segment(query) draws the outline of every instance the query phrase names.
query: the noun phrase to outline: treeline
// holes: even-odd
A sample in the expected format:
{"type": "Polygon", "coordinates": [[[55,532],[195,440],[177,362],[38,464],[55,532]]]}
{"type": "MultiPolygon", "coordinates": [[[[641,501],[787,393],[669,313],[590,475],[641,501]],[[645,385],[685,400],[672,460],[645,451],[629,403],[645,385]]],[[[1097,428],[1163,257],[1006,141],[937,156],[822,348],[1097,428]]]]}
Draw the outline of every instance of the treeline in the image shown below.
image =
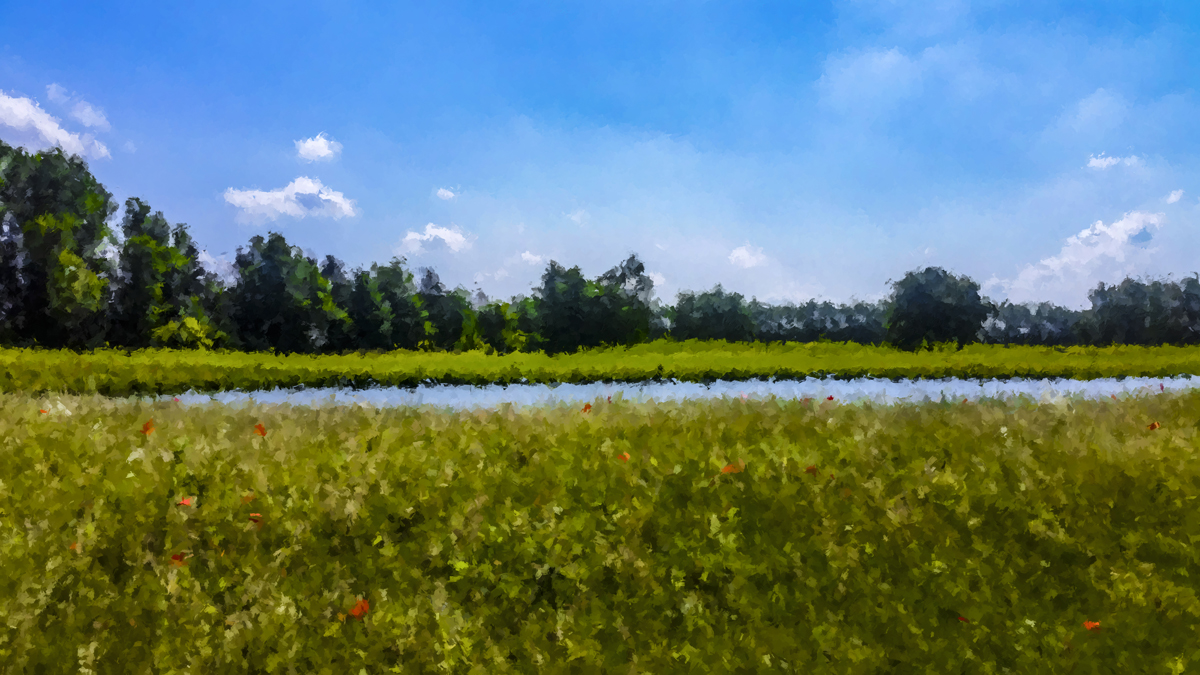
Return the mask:
{"type": "Polygon", "coordinates": [[[170,223],[141,199],[126,200],[118,234],[107,225],[118,210],[111,194],[91,175],[84,161],[57,150],[31,154],[0,142],[0,344],[80,349],[112,346],[133,349],[147,347],[208,348],[309,353],[404,349],[571,352],[582,347],[629,345],[660,338],[777,342],[847,341],[865,344],[891,344],[909,349],[944,342],[1039,345],[1194,344],[1200,341],[1200,279],[1145,282],[1129,279],[1115,286],[1100,285],[1090,293],[1092,307],[1081,312],[1045,303],[1034,306],[990,302],[974,281],[934,267],[908,273],[880,303],[769,305],[721,289],[680,293],[672,307],[655,300],[652,283],[636,254],[593,280],[551,261],[533,293],[501,302],[444,285],[431,268],[414,273],[402,258],[351,270],[333,256],[312,259],[278,233],[255,237],[235,255],[235,281],[227,283],[199,262],[199,252],[185,225],[170,223]]]}

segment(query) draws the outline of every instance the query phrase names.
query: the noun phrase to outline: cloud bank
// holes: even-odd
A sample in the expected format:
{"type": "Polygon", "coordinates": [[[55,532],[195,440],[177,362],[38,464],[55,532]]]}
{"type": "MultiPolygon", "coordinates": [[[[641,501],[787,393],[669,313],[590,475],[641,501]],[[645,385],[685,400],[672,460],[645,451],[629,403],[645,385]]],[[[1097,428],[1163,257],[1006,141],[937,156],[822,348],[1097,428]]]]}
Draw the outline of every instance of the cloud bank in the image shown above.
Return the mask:
{"type": "Polygon", "coordinates": [[[993,278],[985,286],[1003,288],[1013,301],[1048,300],[1075,305],[1083,305],[1088,292],[1100,282],[1114,283],[1147,267],[1145,259],[1150,252],[1142,246],[1152,240],[1151,229],[1160,229],[1164,215],[1135,211],[1125,214],[1123,218],[1109,225],[1099,221],[1066,240],[1059,253],[1027,266],[1012,281],[1004,281],[993,278]]]}
{"type": "Polygon", "coordinates": [[[454,254],[469,248],[477,237],[465,234],[459,227],[452,225],[448,228],[429,223],[427,224],[423,233],[408,231],[395,251],[400,254],[419,254],[426,251],[426,244],[447,248],[454,254]]]}
{"type": "Polygon", "coordinates": [[[9,96],[0,90],[0,125],[8,127],[15,131],[13,135],[5,134],[6,141],[11,137],[13,143],[32,151],[36,151],[56,146],[61,147],[66,153],[94,158],[106,158],[111,156],[106,146],[89,135],[81,135],[67,131],[60,125],[59,120],[48,114],[34,101],[28,98],[9,96]]]}
{"type": "Polygon", "coordinates": [[[355,202],[346,198],[344,194],[324,186],[319,179],[299,177],[283,188],[268,191],[227,189],[224,195],[225,201],[239,209],[238,220],[257,224],[274,220],[283,215],[299,218],[310,216],[339,218],[356,216],[355,202]]]}

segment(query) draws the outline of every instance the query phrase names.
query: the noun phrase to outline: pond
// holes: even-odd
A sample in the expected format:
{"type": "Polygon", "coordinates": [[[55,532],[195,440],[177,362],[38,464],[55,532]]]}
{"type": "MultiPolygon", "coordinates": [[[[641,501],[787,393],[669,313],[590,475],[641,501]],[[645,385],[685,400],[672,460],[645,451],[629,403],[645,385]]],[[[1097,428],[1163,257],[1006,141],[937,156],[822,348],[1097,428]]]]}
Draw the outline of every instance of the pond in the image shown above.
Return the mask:
{"type": "Polygon", "coordinates": [[[819,379],[764,381],[717,381],[709,384],[671,381],[640,383],[532,384],[481,386],[432,385],[409,388],[386,387],[353,390],[333,388],[203,393],[190,392],[177,397],[183,405],[218,403],[233,405],[249,403],[319,406],[330,405],[367,405],[376,407],[429,406],[458,410],[476,408],[495,408],[507,402],[519,407],[534,406],[581,405],[616,395],[628,402],[701,400],[740,397],[757,400],[773,396],[786,399],[827,399],[850,404],[869,402],[880,404],[928,401],[952,401],[1023,397],[1042,402],[1073,398],[1098,399],[1114,396],[1120,398],[1186,391],[1200,386],[1200,378],[1183,376],[1171,378],[984,380],[951,379],[931,380],[907,380],[863,379],[851,380],[819,379]]]}

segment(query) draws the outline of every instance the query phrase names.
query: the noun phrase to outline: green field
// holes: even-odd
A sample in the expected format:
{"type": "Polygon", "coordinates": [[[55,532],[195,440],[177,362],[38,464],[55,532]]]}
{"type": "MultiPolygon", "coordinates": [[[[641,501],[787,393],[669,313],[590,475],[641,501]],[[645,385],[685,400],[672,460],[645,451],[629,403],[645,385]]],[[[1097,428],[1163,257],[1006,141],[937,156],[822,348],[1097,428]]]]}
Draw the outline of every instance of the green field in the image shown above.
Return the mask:
{"type": "Polygon", "coordinates": [[[882,406],[772,400],[637,405],[597,400],[588,411],[573,407],[452,413],[410,408],[181,405],[99,397],[0,395],[0,671],[10,673],[493,673],[757,673],[1185,673],[1200,665],[1200,512],[1200,393],[1039,405],[1022,401],[882,406]]]}
{"type": "Polygon", "coordinates": [[[129,353],[115,350],[84,352],[13,349],[0,350],[0,392],[98,393],[113,396],[136,394],[175,394],[187,391],[252,390],[296,387],[365,386],[413,386],[428,382],[475,385],[538,382],[646,381],[658,378],[693,381],[820,377],[857,378],[1037,378],[1166,377],[1200,373],[1200,347],[1164,347],[1054,348],[972,345],[963,349],[914,352],[844,343],[762,344],[687,341],[681,343],[662,341],[632,347],[590,351],[551,357],[541,353],[489,355],[483,353],[409,352],[317,356],[230,352],[147,350],[129,353]]]}

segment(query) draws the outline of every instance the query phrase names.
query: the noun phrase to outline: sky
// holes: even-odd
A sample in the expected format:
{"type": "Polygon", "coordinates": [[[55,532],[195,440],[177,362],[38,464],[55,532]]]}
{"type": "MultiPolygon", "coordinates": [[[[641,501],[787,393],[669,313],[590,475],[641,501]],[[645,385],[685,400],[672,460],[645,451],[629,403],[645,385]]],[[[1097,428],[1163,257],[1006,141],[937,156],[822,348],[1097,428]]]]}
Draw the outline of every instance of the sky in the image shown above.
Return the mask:
{"type": "Polygon", "coordinates": [[[1087,307],[1089,289],[1126,278],[1180,278],[1200,271],[1200,35],[1200,2],[849,0],[835,2],[675,1],[411,2],[107,3],[0,0],[0,139],[33,151],[57,145],[81,156],[116,198],[141,197],[173,222],[187,223],[208,267],[222,271],[252,236],[274,231],[315,257],[333,254],[352,268],[403,256],[410,268],[432,267],[446,284],[502,298],[531,293],[551,259],[594,278],[636,252],[664,302],[717,285],[769,303],[881,299],[906,272],[934,265],[973,278],[991,299],[1087,307]]]}

